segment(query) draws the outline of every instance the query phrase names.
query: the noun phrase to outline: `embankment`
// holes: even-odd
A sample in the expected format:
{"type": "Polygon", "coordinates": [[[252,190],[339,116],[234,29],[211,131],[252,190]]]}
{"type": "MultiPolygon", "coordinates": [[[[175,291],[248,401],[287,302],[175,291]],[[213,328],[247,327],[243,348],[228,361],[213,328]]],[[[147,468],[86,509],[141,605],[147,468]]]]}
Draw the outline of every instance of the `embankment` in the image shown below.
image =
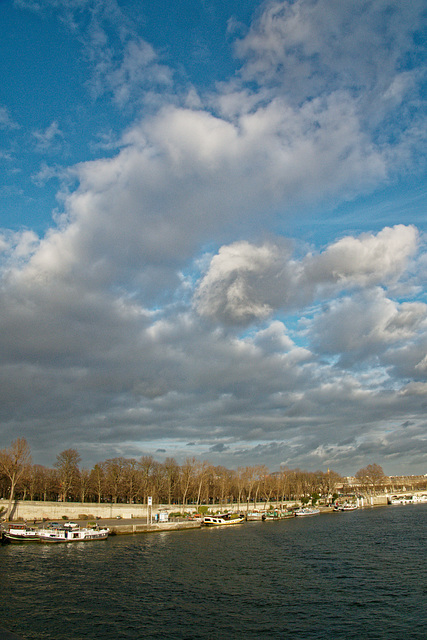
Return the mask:
{"type": "MultiPolygon", "coordinates": [[[[15,501],[10,518],[12,520],[57,520],[66,519],[73,520],[86,518],[91,519],[143,519],[148,520],[151,516],[153,520],[159,511],[166,511],[172,513],[182,511],[182,507],[178,505],[157,504],[150,507],[140,504],[59,502],[29,501],[15,501]]],[[[267,505],[263,503],[250,503],[249,505],[245,504],[222,504],[209,505],[210,512],[215,513],[227,511],[242,512],[244,513],[249,510],[265,510],[267,505]]],[[[360,499],[359,507],[387,505],[387,494],[360,499]]],[[[281,507],[292,506],[296,501],[277,503],[270,501],[267,506],[281,507]]],[[[198,508],[196,505],[186,505],[185,510],[189,512],[196,512],[198,508]]],[[[0,500],[0,512],[2,506],[6,512],[7,500],[0,500]]]]}

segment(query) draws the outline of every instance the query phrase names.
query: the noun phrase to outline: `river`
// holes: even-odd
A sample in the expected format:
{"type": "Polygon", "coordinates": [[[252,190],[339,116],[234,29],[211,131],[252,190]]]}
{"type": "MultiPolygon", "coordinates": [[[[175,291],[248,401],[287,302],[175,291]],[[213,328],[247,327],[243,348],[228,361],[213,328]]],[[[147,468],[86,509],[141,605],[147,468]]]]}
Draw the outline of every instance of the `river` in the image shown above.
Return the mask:
{"type": "Polygon", "coordinates": [[[31,544],[5,545],[0,548],[0,625],[25,639],[84,640],[158,639],[169,640],[279,639],[306,640],[425,640],[427,624],[426,601],[427,591],[426,534],[427,504],[362,509],[345,513],[333,513],[274,522],[251,522],[233,527],[111,537],[106,541],[60,545],[31,544]]]}

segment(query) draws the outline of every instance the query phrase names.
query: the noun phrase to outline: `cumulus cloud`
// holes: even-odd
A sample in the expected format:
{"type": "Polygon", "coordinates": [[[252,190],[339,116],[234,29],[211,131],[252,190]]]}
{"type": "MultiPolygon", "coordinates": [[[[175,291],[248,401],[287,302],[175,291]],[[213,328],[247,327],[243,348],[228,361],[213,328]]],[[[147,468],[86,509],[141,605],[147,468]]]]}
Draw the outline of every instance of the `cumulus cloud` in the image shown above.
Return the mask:
{"type": "Polygon", "coordinates": [[[414,226],[397,225],[392,228],[386,227],[377,234],[364,234],[357,238],[351,236],[347,236],[329,246],[322,254],[315,256],[308,256],[304,261],[304,271],[307,279],[322,284],[326,284],[330,282],[339,283],[343,286],[357,284],[364,285],[369,285],[389,282],[403,273],[408,264],[409,259],[414,255],[417,249],[418,232],[414,226]]]}
{"type": "MultiPolygon", "coordinates": [[[[373,215],[371,232],[332,239],[324,249],[296,247],[277,233],[277,219],[284,230],[288,216],[315,205],[323,212],[327,203],[347,200],[384,183],[398,166],[399,141],[380,136],[376,127],[416,89],[417,77],[413,70],[399,71],[399,55],[409,51],[421,4],[416,0],[405,8],[387,0],[366,3],[317,0],[267,3],[258,21],[236,46],[243,67],[233,80],[218,87],[216,95],[186,90],[182,105],[178,94],[166,105],[175,75],[130,25],[118,4],[48,1],[48,5],[58,11],[83,44],[93,69],[90,83],[95,96],[108,95],[122,111],[163,88],[158,109],[129,124],[111,155],[71,166],[59,200],[64,207],[55,224],[41,239],[30,230],[1,235],[0,342],[0,412],[5,438],[27,435],[42,448],[56,440],[60,449],[78,445],[89,456],[136,455],[142,451],[188,453],[185,442],[233,467],[258,458],[304,465],[361,461],[365,452],[374,450],[386,429],[394,428],[397,442],[404,443],[400,424],[410,418],[414,444],[418,443],[425,413],[426,307],[424,300],[409,297],[424,290],[421,234],[412,224],[383,227],[373,215]],[[84,26],[84,5],[91,8],[89,28],[84,26]]],[[[44,152],[64,137],[56,120],[34,135],[44,152]]],[[[55,173],[45,165],[34,179],[41,184],[55,173]]],[[[381,444],[386,455],[394,456],[392,435],[381,444]]],[[[42,3],[20,0],[19,5],[44,11],[42,3]]],[[[0,110],[0,126],[11,127],[7,112],[0,110]]]]}
{"type": "Polygon", "coordinates": [[[284,92],[297,102],[324,91],[349,89],[365,96],[371,92],[390,93],[396,85],[396,76],[402,57],[414,48],[414,36],[424,8],[422,1],[415,0],[409,8],[391,0],[369,1],[362,4],[356,0],[349,0],[344,3],[339,0],[297,0],[296,2],[274,1],[267,4],[258,21],[254,23],[248,34],[237,43],[236,51],[245,61],[244,71],[245,77],[256,80],[262,85],[268,82],[281,87],[284,92]]]}
{"type": "Polygon", "coordinates": [[[311,253],[298,261],[283,247],[270,243],[259,246],[252,245],[247,242],[241,242],[222,247],[212,259],[206,273],[200,281],[195,298],[195,304],[199,314],[229,323],[245,324],[268,317],[273,311],[293,309],[310,304],[321,296],[337,294],[344,289],[389,284],[401,276],[417,249],[417,230],[412,226],[397,225],[393,228],[385,228],[377,234],[364,234],[358,238],[347,236],[330,245],[321,253],[311,253]]]}
{"type": "MultiPolygon", "coordinates": [[[[39,443],[56,440],[66,447],[66,432],[89,456],[94,438],[103,440],[105,457],[115,456],[118,450],[132,456],[147,442],[165,442],[179,451],[179,443],[197,440],[198,455],[221,456],[222,464],[248,464],[255,452],[253,442],[278,442],[276,455],[310,466],[327,436],[323,460],[348,462],[356,451],[364,452],[357,438],[368,438],[379,416],[417,415],[422,409],[422,388],[408,385],[398,397],[389,390],[401,387],[400,378],[386,376],[377,365],[371,375],[362,363],[376,354],[391,371],[392,350],[413,344],[425,334],[426,308],[423,303],[391,301],[377,286],[329,303],[328,307],[315,308],[313,322],[306,327],[306,339],[312,343],[310,348],[299,345],[301,336],[278,319],[265,319],[248,334],[236,335],[215,327],[204,326],[192,312],[165,308],[149,311],[134,299],[75,278],[49,272],[49,279],[23,279],[24,270],[8,271],[3,283],[0,324],[2,340],[1,359],[2,419],[6,436],[13,437],[17,426],[31,437],[36,411],[39,443]],[[330,354],[348,358],[338,365],[325,363],[324,356],[330,354]],[[352,375],[342,373],[350,364],[359,366],[352,375]]],[[[282,256],[277,247],[234,244],[225,248],[223,259],[210,275],[218,277],[212,293],[214,301],[224,279],[230,284],[238,271],[249,299],[254,293],[254,275],[257,269],[267,274],[264,283],[267,292],[282,256]]],[[[267,445],[260,445],[259,455],[265,454],[266,465],[275,458],[267,445]]],[[[402,372],[409,353],[402,354],[399,372],[395,353],[395,373],[402,372]]],[[[230,320],[231,305],[218,310],[230,320]]],[[[418,348],[418,361],[422,375],[422,354],[418,348]]],[[[33,238],[25,240],[31,251],[33,238]]],[[[241,297],[236,307],[241,317],[241,297]]]]}
{"type": "Polygon", "coordinates": [[[408,302],[399,304],[392,300],[388,299],[382,289],[376,289],[332,302],[328,309],[315,318],[311,331],[312,338],[315,344],[316,350],[322,353],[339,354],[342,364],[352,362],[360,363],[363,359],[369,359],[377,357],[391,345],[402,341],[411,342],[420,332],[424,334],[427,328],[427,305],[419,302],[408,302]]]}
{"type": "MultiPolygon", "coordinates": [[[[173,288],[176,284],[176,273],[193,255],[200,243],[216,240],[238,228],[250,227],[262,212],[267,226],[279,202],[288,209],[303,199],[307,202],[351,189],[359,182],[369,181],[384,170],[376,152],[361,152],[355,139],[354,152],[341,159],[340,147],[351,140],[330,117],[313,137],[306,128],[305,115],[283,112],[278,104],[273,103],[243,118],[238,125],[204,112],[174,107],[164,108],[155,116],[132,127],[123,138],[122,147],[115,157],[88,162],[75,166],[70,172],[78,181],[78,187],[71,192],[62,194],[67,218],[62,218],[61,228],[48,234],[28,267],[27,276],[38,271],[78,275],[113,285],[136,279],[137,286],[148,291],[153,277],[173,288]],[[307,179],[307,165],[314,169],[307,179]]],[[[234,298],[247,299],[236,281],[234,298]]]]}
{"type": "MultiPolygon", "coordinates": [[[[311,119],[313,130],[322,129],[321,119],[330,117],[344,128],[344,122],[353,123],[345,133],[349,141],[356,134],[361,142],[366,133],[370,142],[380,144],[389,165],[416,161],[419,140],[425,130],[425,113],[420,107],[424,74],[419,65],[419,43],[423,38],[423,1],[419,0],[411,3],[410,9],[392,0],[368,1],[362,4],[356,0],[299,0],[292,2],[273,0],[268,2],[245,36],[236,42],[236,53],[242,61],[241,75],[223,86],[223,93],[218,102],[224,113],[229,115],[252,109],[254,102],[258,104],[279,97],[290,108],[299,110],[314,106],[315,112],[324,115],[318,120],[315,116],[311,119]],[[258,91],[247,90],[254,83],[258,91]]],[[[352,144],[341,152],[343,157],[356,151],[352,144]]]]}
{"type": "Polygon", "coordinates": [[[277,248],[271,245],[266,245],[258,247],[245,242],[238,242],[220,249],[217,255],[213,257],[207,273],[202,280],[199,286],[196,297],[196,304],[199,314],[221,319],[222,321],[245,324],[256,319],[262,319],[270,315],[272,311],[271,301],[275,293],[275,280],[285,263],[277,248]]]}
{"type": "Polygon", "coordinates": [[[8,273],[8,268],[18,269],[26,265],[33,254],[38,250],[40,240],[36,233],[30,230],[24,230],[17,232],[5,232],[0,235],[0,251],[3,255],[0,264],[3,268],[0,273],[3,277],[8,273]]]}

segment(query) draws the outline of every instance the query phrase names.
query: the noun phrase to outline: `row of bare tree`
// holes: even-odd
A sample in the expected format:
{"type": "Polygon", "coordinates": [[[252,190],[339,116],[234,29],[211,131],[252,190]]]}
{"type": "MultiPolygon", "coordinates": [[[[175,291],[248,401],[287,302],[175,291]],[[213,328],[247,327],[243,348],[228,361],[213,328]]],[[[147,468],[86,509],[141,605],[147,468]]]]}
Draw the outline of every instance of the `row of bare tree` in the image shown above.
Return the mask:
{"type": "Polygon", "coordinates": [[[148,455],[138,459],[119,457],[100,462],[91,469],[80,468],[81,458],[75,449],[67,449],[58,455],[53,469],[32,463],[30,449],[24,438],[18,438],[11,446],[0,451],[0,497],[9,498],[9,512],[14,499],[95,502],[145,503],[150,495],[155,504],[199,505],[216,503],[223,504],[230,503],[245,504],[260,501],[304,500],[310,497],[330,496],[339,491],[354,490],[356,484],[359,491],[375,492],[384,486],[388,481],[379,465],[371,465],[358,471],[352,488],[336,471],[314,472],[287,469],[272,473],[263,465],[248,466],[234,471],[190,458],[180,465],[171,457],[160,463],[148,455]]]}
{"type": "Polygon", "coordinates": [[[171,457],[161,463],[156,461],[150,456],[143,456],[139,460],[117,457],[97,464],[91,469],[79,469],[80,457],[76,449],[68,449],[58,455],[53,469],[31,464],[29,448],[24,439],[18,439],[8,449],[0,451],[0,494],[4,497],[11,492],[19,498],[33,500],[68,500],[84,502],[106,502],[145,503],[148,496],[152,496],[154,503],[199,504],[280,500],[297,498],[315,493],[322,495],[331,493],[342,479],[336,472],[309,472],[297,470],[288,470],[278,473],[272,473],[263,465],[250,466],[233,471],[221,466],[216,466],[190,458],[181,466],[171,457]]]}

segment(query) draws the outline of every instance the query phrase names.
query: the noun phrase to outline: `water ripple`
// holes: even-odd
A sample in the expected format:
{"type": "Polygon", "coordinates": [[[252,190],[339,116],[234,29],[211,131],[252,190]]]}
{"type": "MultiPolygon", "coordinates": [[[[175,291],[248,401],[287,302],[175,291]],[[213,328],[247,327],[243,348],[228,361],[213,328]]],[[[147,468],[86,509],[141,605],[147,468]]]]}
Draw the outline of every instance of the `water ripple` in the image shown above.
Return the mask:
{"type": "Polygon", "coordinates": [[[427,620],[424,608],[427,581],[425,533],[427,504],[400,508],[381,508],[272,523],[248,523],[239,528],[188,531],[146,535],[115,537],[103,543],[63,545],[11,545],[0,548],[0,624],[27,639],[59,640],[112,639],[221,640],[227,639],[358,640],[365,638],[372,640],[424,640],[427,620]]]}

